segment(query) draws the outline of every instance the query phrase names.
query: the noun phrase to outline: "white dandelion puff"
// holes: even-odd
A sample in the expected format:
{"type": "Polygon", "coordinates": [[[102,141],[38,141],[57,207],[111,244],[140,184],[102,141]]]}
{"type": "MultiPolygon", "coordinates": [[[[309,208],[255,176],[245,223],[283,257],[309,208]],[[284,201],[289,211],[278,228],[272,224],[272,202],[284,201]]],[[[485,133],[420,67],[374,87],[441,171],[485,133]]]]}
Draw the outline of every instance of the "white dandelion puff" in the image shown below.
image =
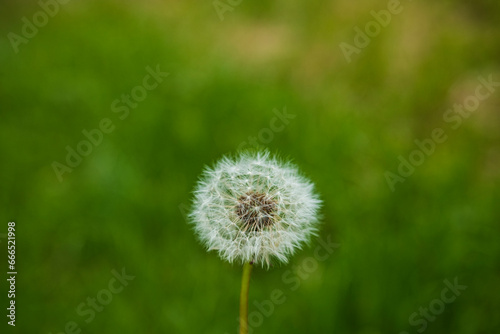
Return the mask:
{"type": "Polygon", "coordinates": [[[290,163],[282,163],[266,151],[256,153],[244,152],[235,158],[224,157],[212,168],[206,168],[194,192],[194,201],[190,219],[200,240],[207,246],[208,250],[216,250],[221,258],[230,262],[253,263],[269,266],[272,259],[287,263],[289,257],[315,234],[318,223],[318,212],[321,202],[314,190],[314,185],[299,173],[297,168],[290,163]]]}

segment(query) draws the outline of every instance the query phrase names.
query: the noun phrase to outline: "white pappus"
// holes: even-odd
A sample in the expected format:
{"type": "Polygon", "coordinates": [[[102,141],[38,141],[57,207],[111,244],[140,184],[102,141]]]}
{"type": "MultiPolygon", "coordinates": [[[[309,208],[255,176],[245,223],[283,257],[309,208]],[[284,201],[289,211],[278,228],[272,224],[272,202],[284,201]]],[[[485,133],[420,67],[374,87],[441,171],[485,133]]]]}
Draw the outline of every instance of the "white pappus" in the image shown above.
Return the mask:
{"type": "Polygon", "coordinates": [[[190,219],[199,238],[210,250],[217,250],[220,257],[230,262],[253,263],[269,266],[273,259],[287,263],[289,257],[315,234],[318,223],[318,212],[322,201],[315,192],[313,183],[300,174],[296,166],[288,162],[282,162],[265,150],[264,152],[244,152],[235,157],[224,156],[213,168],[207,167],[199,180],[195,190],[190,219]]]}

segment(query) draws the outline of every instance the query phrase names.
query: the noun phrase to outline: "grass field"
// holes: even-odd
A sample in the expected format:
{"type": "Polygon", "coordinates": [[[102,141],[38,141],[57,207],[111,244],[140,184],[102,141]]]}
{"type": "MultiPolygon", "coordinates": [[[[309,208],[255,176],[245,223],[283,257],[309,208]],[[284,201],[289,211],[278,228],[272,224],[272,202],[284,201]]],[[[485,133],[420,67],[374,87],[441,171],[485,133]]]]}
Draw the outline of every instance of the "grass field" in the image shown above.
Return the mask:
{"type": "Polygon", "coordinates": [[[319,3],[280,1],[261,4],[248,1],[207,2],[185,1],[70,1],[65,4],[43,6],[34,1],[1,2],[0,19],[0,185],[1,309],[7,309],[7,222],[16,222],[16,327],[9,326],[3,314],[0,333],[237,333],[241,267],[221,261],[214,252],[207,253],[186,221],[195,184],[204,167],[239,149],[261,147],[293,160],[315,184],[323,202],[320,235],[286,264],[253,271],[250,290],[250,324],[252,333],[456,333],[499,333],[500,286],[500,6],[497,1],[401,1],[332,1],[319,3]],[[317,247],[323,245],[324,254],[319,259],[317,247]]]}

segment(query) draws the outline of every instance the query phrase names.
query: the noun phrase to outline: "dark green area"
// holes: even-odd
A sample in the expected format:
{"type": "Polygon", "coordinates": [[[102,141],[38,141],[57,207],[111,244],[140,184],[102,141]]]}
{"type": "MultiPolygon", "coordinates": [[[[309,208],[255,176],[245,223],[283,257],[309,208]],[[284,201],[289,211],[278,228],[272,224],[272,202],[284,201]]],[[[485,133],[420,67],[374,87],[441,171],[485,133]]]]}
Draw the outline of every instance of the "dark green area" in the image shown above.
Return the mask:
{"type": "MultiPolygon", "coordinates": [[[[193,187],[204,166],[235,150],[252,137],[262,146],[292,159],[315,183],[324,203],[320,236],[292,258],[290,264],[252,271],[250,315],[278,289],[285,297],[252,333],[415,333],[424,327],[420,308],[439,307],[445,279],[468,287],[428,322],[424,333],[494,333],[499,331],[500,234],[500,90],[496,86],[469,115],[446,111],[455,105],[471,101],[482,78],[500,82],[500,8],[497,1],[402,2],[403,10],[348,62],[338,44],[354,44],[355,26],[362,28],[373,19],[369,11],[387,9],[387,1],[353,3],[346,0],[319,4],[281,1],[264,5],[243,1],[220,20],[210,1],[69,1],[15,53],[7,33],[22,34],[24,16],[30,21],[41,8],[36,2],[2,3],[0,20],[0,216],[2,333],[60,333],[73,320],[84,333],[236,333],[241,267],[222,262],[215,253],[206,253],[185,221],[193,187]],[[8,221],[16,221],[17,291],[17,328],[6,326],[7,289],[6,230],[8,221]],[[103,134],[101,142],[59,181],[53,166],[54,161],[66,165],[67,146],[74,149],[86,139],[82,131],[97,129],[103,119],[110,119],[112,131],[103,134]],[[385,173],[398,173],[399,156],[406,160],[419,149],[415,141],[427,141],[437,129],[442,129],[441,139],[410,175],[390,189],[385,173]],[[157,68],[170,74],[134,108],[113,113],[112,103],[142,84],[148,68],[157,68]],[[75,310],[90,297],[106,298],[113,270],[122,271],[135,276],[92,320],[89,305],[75,310]],[[327,259],[313,260],[319,239],[341,244],[327,259]],[[268,137],[276,113],[285,110],[294,117],[268,137]]],[[[261,321],[255,312],[250,324],[261,321]]]]}

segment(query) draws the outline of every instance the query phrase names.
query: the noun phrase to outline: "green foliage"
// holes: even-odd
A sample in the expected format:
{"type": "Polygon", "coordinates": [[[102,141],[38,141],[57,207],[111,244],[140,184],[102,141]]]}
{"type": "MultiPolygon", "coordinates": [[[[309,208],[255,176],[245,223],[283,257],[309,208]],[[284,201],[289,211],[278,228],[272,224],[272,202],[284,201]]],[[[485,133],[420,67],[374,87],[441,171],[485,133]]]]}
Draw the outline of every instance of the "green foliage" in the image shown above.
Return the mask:
{"type": "MultiPolygon", "coordinates": [[[[372,19],[369,11],[386,9],[387,3],[338,1],[319,5],[284,1],[263,5],[243,1],[220,19],[210,2],[107,1],[69,2],[15,54],[7,37],[8,32],[21,33],[23,15],[30,19],[41,7],[9,4],[0,21],[4,38],[0,44],[0,155],[0,233],[6,232],[8,220],[17,222],[17,328],[20,333],[59,333],[72,320],[86,333],[236,333],[241,268],[220,261],[215,253],[206,253],[184,220],[195,182],[203,167],[255,137],[259,145],[289,157],[315,182],[324,202],[322,229],[318,238],[285,266],[253,271],[250,289],[250,314],[278,288],[286,297],[253,333],[416,333],[420,326],[411,326],[409,317],[441,296],[446,280],[466,285],[467,289],[427,324],[426,333],[495,333],[500,327],[496,314],[500,308],[499,283],[500,159],[499,120],[500,91],[495,91],[455,128],[443,119],[445,111],[474,93],[479,76],[499,80],[500,29],[497,3],[483,0],[476,5],[461,1],[403,3],[404,9],[348,63],[339,47],[340,42],[354,43],[354,26],[362,27],[372,19]],[[447,136],[410,176],[390,190],[385,172],[398,173],[399,155],[406,159],[418,147],[413,141],[429,139],[436,128],[442,128],[447,136]],[[81,162],[59,180],[53,168],[53,161],[66,165],[67,145],[74,149],[86,138],[82,132],[98,128],[106,117],[114,126],[81,162]],[[98,295],[121,268],[134,277],[92,321],[76,312],[77,306],[98,295]],[[126,115],[113,112],[112,102],[133,91],[156,65],[170,74],[126,115]],[[308,274],[304,272],[320,241],[328,238],[341,245],[308,274]],[[295,116],[269,139],[263,132],[282,109],[295,116]]],[[[6,280],[1,279],[0,290],[7,292],[6,280]]],[[[5,239],[0,238],[3,255],[5,239]]]]}

